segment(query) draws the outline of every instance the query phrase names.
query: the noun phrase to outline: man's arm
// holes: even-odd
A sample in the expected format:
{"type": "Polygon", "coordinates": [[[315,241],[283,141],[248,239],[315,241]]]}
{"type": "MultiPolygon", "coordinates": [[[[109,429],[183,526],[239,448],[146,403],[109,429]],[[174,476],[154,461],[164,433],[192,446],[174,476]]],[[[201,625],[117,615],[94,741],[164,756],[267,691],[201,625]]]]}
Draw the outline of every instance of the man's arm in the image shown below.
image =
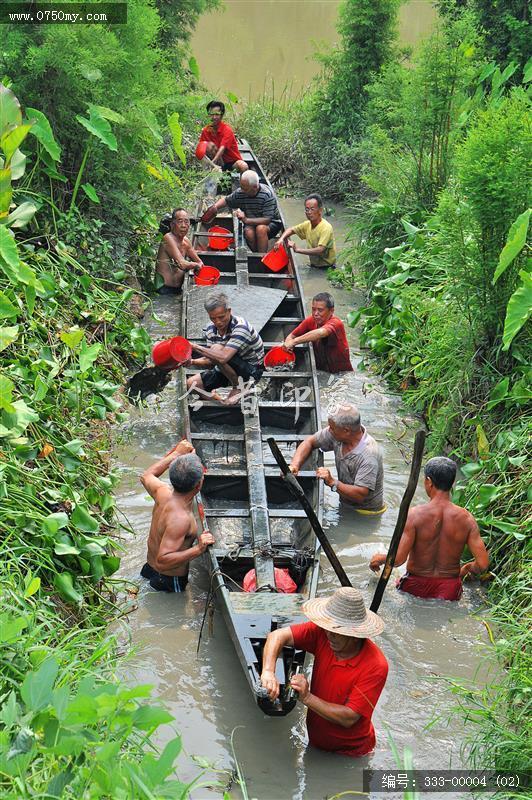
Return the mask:
{"type": "Polygon", "coordinates": [[[193,350],[199,353],[210,361],[215,364],[222,365],[226,363],[232,359],[237,351],[235,348],[224,345],[214,344],[208,348],[201,345],[193,344],[193,350]]]}
{"type": "Polygon", "coordinates": [[[272,217],[257,217],[255,218],[247,217],[243,211],[240,208],[237,212],[237,216],[239,220],[241,220],[244,225],[255,227],[259,225],[268,225],[272,222],[272,217]]]}
{"type": "Polygon", "coordinates": [[[362,716],[346,706],[325,701],[310,692],[308,681],[304,675],[295,675],[291,680],[291,687],[298,692],[298,698],[303,704],[323,718],[346,729],[351,728],[362,716]]]}
{"type": "Polygon", "coordinates": [[[168,523],[160,543],[154,567],[158,572],[167,572],[203,554],[209,545],[214,544],[214,538],[210,532],[205,532],[200,535],[196,544],[189,548],[181,550],[184,541],[190,530],[190,522],[189,515],[184,513],[177,518],[173,517],[168,523]]]}
{"type": "Polygon", "coordinates": [[[164,235],[164,243],[166,252],[169,258],[173,260],[181,270],[186,270],[193,268],[196,265],[187,260],[177,245],[173,233],[169,233],[164,235]]]}
{"type": "Polygon", "coordinates": [[[326,327],[322,327],[306,333],[299,336],[294,337],[293,334],[289,335],[291,339],[291,345],[292,347],[298,344],[317,341],[322,338],[325,338],[331,335],[332,331],[326,327]]]}
{"type": "Polygon", "coordinates": [[[163,487],[169,489],[166,483],[158,479],[169,467],[172,462],[177,456],[195,452],[194,447],[185,438],[173,448],[160,460],[144,471],[139,480],[154,499],[158,490],[163,487]]]}
{"type": "Polygon", "coordinates": [[[290,626],[276,630],[269,633],[264,646],[262,664],[261,683],[263,687],[267,689],[271,700],[273,701],[277,699],[279,695],[279,683],[275,675],[275,668],[277,659],[284,646],[293,646],[294,642],[290,626]]]}
{"type": "Polygon", "coordinates": [[[275,243],[273,249],[277,250],[282,243],[294,233],[294,229],[293,227],[289,227],[283,232],[279,238],[275,243]]]}
{"type": "MultiPolygon", "coordinates": [[[[413,513],[416,509],[412,509],[408,515],[404,530],[399,544],[393,566],[400,566],[406,562],[415,542],[416,534],[416,530],[413,513]]],[[[373,556],[369,564],[371,571],[378,572],[381,566],[385,565],[387,554],[379,553],[373,556]]]]}
{"type": "Polygon", "coordinates": [[[314,434],[304,439],[297,448],[291,460],[289,468],[293,475],[297,475],[302,466],[310,456],[314,449],[318,447],[314,434]]]}
{"type": "Polygon", "coordinates": [[[321,255],[325,253],[327,249],[324,245],[319,245],[313,248],[306,248],[300,247],[292,243],[292,249],[295,253],[305,255],[321,255]]]}
{"type": "Polygon", "coordinates": [[[190,242],[190,241],[186,240],[186,254],[190,260],[190,263],[194,263],[195,267],[200,266],[204,266],[203,262],[199,255],[190,242]]]}
{"type": "Polygon", "coordinates": [[[474,557],[474,560],[463,565],[460,571],[460,577],[463,578],[468,574],[478,575],[486,571],[489,565],[489,554],[482,540],[478,526],[472,515],[471,518],[471,529],[467,541],[467,545],[471,553],[474,557]]]}
{"type": "Polygon", "coordinates": [[[223,208],[226,204],[226,196],[222,196],[212,205],[205,211],[201,218],[201,222],[207,223],[213,219],[221,208],[223,208]]]}
{"type": "Polygon", "coordinates": [[[342,496],[355,503],[361,502],[369,495],[369,488],[345,483],[341,482],[333,477],[329,469],[324,467],[319,467],[316,472],[317,477],[323,479],[326,485],[330,487],[336,485],[337,492],[342,496]]]}

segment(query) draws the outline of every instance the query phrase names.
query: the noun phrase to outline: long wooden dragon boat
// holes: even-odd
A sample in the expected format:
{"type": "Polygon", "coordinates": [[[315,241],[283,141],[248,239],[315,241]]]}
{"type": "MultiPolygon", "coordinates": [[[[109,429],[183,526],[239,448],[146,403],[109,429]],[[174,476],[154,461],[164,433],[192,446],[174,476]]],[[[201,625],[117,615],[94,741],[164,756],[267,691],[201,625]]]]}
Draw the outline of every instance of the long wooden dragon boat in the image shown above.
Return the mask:
{"type": "MultiPolygon", "coordinates": [[[[263,646],[270,630],[302,620],[301,603],[316,593],[319,570],[319,544],[303,511],[283,480],[266,441],[273,436],[288,461],[300,441],[320,427],[319,390],[312,346],[296,346],[294,369],[266,370],[255,392],[244,396],[236,407],[186,394],[186,378],[198,370],[191,367],[181,370],[179,393],[186,436],[194,445],[207,470],[198,503],[205,511],[198,523],[212,532],[216,542],[206,553],[211,579],[211,590],[220,609],[253,695],[261,709],[268,715],[286,715],[297,702],[288,687],[290,675],[304,663],[305,652],[285,649],[277,664],[277,675],[282,687],[280,700],[273,705],[260,685],[263,646]],[[290,595],[276,590],[274,568],[287,569],[298,590],[290,595]],[[243,577],[253,568],[256,573],[256,592],[242,591],[243,577]]],[[[234,236],[234,244],[225,251],[207,250],[206,227],[198,222],[192,232],[193,242],[205,264],[218,268],[222,274],[216,287],[197,286],[188,277],[182,301],[182,334],[192,342],[204,343],[203,328],[210,322],[202,305],[209,293],[220,290],[228,295],[234,315],[245,317],[260,333],[267,351],[281,343],[285,337],[305,316],[305,304],[300,279],[292,255],[286,268],[274,274],[261,261],[262,254],[252,253],[245,244],[242,225],[228,209],[209,224],[219,226],[234,236]]],[[[323,484],[314,476],[322,455],[316,450],[298,479],[320,520],[322,511],[323,484]]],[[[239,143],[242,157],[259,175],[260,180],[272,188],[262,168],[246,141],[239,143]]],[[[201,200],[198,218],[207,203],[201,200]]]]}

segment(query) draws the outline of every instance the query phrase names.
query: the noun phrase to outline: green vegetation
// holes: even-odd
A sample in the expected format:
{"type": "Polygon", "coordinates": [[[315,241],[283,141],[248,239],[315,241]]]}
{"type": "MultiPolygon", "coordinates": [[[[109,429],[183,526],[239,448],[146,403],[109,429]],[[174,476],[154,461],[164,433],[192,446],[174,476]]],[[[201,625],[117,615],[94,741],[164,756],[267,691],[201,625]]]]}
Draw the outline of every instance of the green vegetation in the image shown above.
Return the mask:
{"type": "Polygon", "coordinates": [[[150,350],[149,338],[131,309],[143,309],[138,282],[150,287],[154,261],[153,243],[158,214],[187,199],[200,174],[186,164],[185,144],[195,138],[202,96],[195,93],[197,67],[185,48],[189,29],[210,0],[167,4],[135,0],[128,4],[128,26],[2,26],[0,111],[0,504],[2,508],[1,561],[0,794],[6,798],[186,798],[203,773],[187,786],[176,777],[174,763],[182,748],[177,734],[160,753],[155,743],[159,727],[174,720],[154,699],[149,686],[127,686],[118,677],[118,645],[108,626],[123,614],[127,587],[115,576],[121,560],[113,492],[119,477],[111,467],[110,425],[122,418],[125,406],[121,391],[125,376],[143,363],[150,350]]]}
{"type": "Polygon", "coordinates": [[[243,112],[241,124],[273,171],[306,191],[322,191],[327,197],[343,199],[353,209],[353,221],[342,267],[332,277],[347,286],[362,282],[367,291],[367,305],[349,316],[352,325],[362,322],[362,341],[379,369],[428,424],[430,451],[454,455],[463,465],[464,478],[454,497],[474,513],[491,553],[494,580],[489,584],[492,682],[487,688],[454,686],[464,716],[471,724],[470,756],[474,765],[503,769],[527,768],[532,760],[530,745],[530,568],[530,441],[532,276],[526,235],[529,229],[531,172],[530,85],[532,66],[526,5],[518,0],[499,0],[496,10],[483,0],[441,0],[438,29],[407,62],[394,44],[392,35],[397,4],[344,0],[340,13],[341,48],[321,60],[325,70],[304,98],[286,105],[263,102],[243,112]],[[372,14],[386,13],[385,26],[366,26],[372,14]],[[376,62],[362,59],[361,53],[375,52],[376,62]],[[282,158],[294,164],[292,174],[282,158]]]}

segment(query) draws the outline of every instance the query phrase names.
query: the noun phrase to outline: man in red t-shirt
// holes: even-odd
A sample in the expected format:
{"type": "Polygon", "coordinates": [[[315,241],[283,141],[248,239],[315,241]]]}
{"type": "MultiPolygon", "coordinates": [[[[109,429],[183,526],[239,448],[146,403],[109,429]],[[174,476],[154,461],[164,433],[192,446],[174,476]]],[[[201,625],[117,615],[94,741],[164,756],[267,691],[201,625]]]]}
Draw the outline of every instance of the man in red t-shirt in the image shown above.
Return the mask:
{"type": "Polygon", "coordinates": [[[291,351],[298,344],[312,341],[316,362],[316,368],[333,373],[345,371],[353,371],[349,353],[349,347],[343,322],[334,315],[334,299],[329,293],[323,292],[314,296],[312,302],[312,314],[300,323],[286,338],[283,343],[284,349],[291,351]]]}
{"type": "Polygon", "coordinates": [[[199,142],[204,141],[208,142],[206,154],[216,165],[221,166],[223,171],[236,169],[241,173],[248,169],[248,166],[241,156],[235,135],[231,127],[224,122],[225,106],[223,102],[214,99],[206,106],[211,122],[202,129],[199,142]]]}
{"type": "Polygon", "coordinates": [[[278,699],[280,687],[275,674],[276,661],[284,646],[307,650],[315,655],[310,689],[306,677],[300,673],[291,678],[290,685],[298,694],[298,700],[308,707],[307,726],[310,744],[321,749],[359,758],[372,752],[375,746],[375,733],[371,718],[387,678],[388,664],[384,654],[368,637],[380,634],[385,626],[378,614],[366,610],[361,593],[356,588],[342,587],[330,597],[305,601],[302,607],[303,613],[312,621],[276,630],[269,634],[264,647],[261,681],[272,701],[278,699]]]}

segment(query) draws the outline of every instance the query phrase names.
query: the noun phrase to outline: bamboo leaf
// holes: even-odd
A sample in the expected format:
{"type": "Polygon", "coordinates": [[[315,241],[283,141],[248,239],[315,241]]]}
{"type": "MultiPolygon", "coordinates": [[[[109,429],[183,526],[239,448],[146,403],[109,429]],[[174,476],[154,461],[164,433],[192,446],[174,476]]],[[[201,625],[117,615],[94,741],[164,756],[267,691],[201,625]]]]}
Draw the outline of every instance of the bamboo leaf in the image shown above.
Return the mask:
{"type": "Polygon", "coordinates": [[[502,340],[503,342],[503,351],[507,351],[515,337],[527,322],[532,314],[532,276],[524,271],[519,272],[523,282],[521,286],[517,288],[510,298],[507,307],[502,340]]]}
{"type": "Polygon", "coordinates": [[[526,242],[529,224],[530,216],[532,209],[529,208],[516,219],[510,228],[505,246],[501,252],[499,258],[499,262],[495,271],[492,283],[494,285],[507,268],[521,251],[526,242]]]}
{"type": "Polygon", "coordinates": [[[55,139],[49,122],[46,116],[39,110],[32,108],[26,108],[26,116],[33,124],[30,133],[35,136],[41,145],[46,151],[54,162],[61,161],[61,149],[55,139]]]}
{"type": "Polygon", "coordinates": [[[188,64],[190,72],[191,72],[197,80],[200,76],[200,72],[198,64],[196,58],[192,55],[189,59],[188,64]]]}
{"type": "Polygon", "coordinates": [[[182,147],[182,129],[179,120],[179,112],[175,112],[168,117],[168,124],[171,134],[174,150],[177,156],[184,165],[186,162],[186,156],[182,147]]]}

